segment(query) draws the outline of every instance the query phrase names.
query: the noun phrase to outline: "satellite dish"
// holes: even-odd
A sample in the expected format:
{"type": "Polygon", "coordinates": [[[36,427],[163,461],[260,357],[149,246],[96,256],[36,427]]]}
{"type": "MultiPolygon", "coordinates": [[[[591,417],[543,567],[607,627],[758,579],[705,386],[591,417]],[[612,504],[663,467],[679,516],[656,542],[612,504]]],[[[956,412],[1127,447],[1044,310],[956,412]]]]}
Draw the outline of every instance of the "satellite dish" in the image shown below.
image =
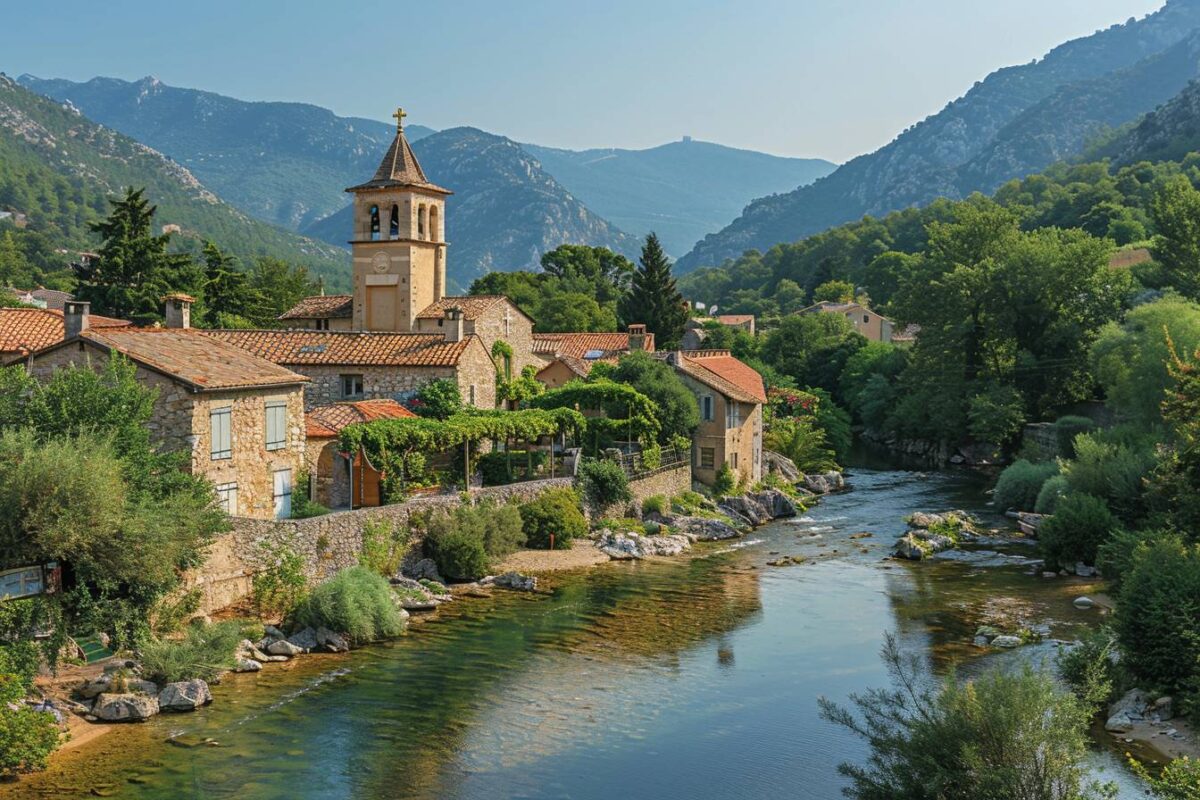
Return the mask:
{"type": "Polygon", "coordinates": [[[717,311],[718,311],[718,306],[714,305],[713,306],[709,308],[708,312],[710,316],[715,316],[717,311]]]}

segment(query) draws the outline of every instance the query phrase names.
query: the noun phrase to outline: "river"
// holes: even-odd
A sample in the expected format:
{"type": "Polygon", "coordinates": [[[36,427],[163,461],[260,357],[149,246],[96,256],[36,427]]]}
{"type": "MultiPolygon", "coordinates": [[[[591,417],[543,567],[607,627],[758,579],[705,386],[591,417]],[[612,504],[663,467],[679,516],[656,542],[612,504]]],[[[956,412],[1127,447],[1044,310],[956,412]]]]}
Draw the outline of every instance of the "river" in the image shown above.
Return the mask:
{"type": "MultiPolygon", "coordinates": [[[[694,558],[648,563],[615,563],[591,571],[542,579],[550,592],[465,600],[447,606],[396,642],[337,656],[314,656],[223,681],[213,705],[195,714],[167,716],[121,730],[63,754],[47,773],[25,779],[0,794],[29,797],[308,799],[477,798],[793,798],[831,800],[841,796],[837,762],[865,759],[864,743],[818,718],[817,697],[839,699],[887,681],[878,654],[885,632],[896,632],[905,650],[921,654],[932,673],[943,674],[952,664],[967,675],[997,658],[969,644],[977,624],[998,617],[1050,624],[1055,637],[1070,638],[1098,612],[1076,610],[1070,601],[1087,587],[1078,581],[1040,579],[1021,545],[913,565],[884,559],[908,512],[962,507],[990,518],[982,479],[969,473],[879,470],[864,462],[850,473],[853,491],[827,498],[800,519],[771,523],[740,542],[705,545],[694,558]],[[780,554],[807,556],[810,562],[785,568],[765,565],[780,554]]],[[[1121,798],[1138,792],[1112,753],[1098,748],[1091,756],[1096,776],[1121,783],[1121,798]]],[[[1050,644],[1023,648],[1020,657],[1052,657],[1050,644]]]]}

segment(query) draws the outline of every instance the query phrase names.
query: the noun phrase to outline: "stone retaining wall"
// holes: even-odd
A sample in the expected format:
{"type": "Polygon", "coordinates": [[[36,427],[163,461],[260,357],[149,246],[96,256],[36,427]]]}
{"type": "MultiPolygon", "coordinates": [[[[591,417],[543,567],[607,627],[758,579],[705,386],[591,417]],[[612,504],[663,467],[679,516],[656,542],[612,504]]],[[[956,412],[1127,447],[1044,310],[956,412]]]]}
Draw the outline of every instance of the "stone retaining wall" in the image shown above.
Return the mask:
{"type": "Polygon", "coordinates": [[[692,489],[692,475],[690,465],[686,464],[665,467],[651,472],[630,482],[629,487],[634,499],[630,504],[636,511],[635,516],[640,518],[642,504],[647,498],[658,495],[670,498],[692,489]]]}

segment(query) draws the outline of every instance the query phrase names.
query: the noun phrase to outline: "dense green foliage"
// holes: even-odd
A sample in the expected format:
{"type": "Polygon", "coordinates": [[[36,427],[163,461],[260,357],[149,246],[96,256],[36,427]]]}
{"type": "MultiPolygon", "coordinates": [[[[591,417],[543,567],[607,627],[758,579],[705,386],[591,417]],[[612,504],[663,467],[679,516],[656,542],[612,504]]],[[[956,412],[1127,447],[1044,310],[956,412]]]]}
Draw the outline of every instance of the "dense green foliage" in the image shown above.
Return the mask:
{"type": "Polygon", "coordinates": [[[479,504],[459,506],[451,512],[434,512],[425,523],[424,552],[437,563],[440,574],[451,580],[475,580],[486,575],[490,565],[513,552],[525,543],[526,539],[521,511],[514,505],[479,504]]]}
{"type": "Polygon", "coordinates": [[[367,520],[363,527],[361,551],[359,557],[359,564],[386,578],[397,575],[410,547],[411,539],[411,532],[407,527],[385,519],[367,520]]]}
{"type": "Polygon", "coordinates": [[[236,620],[215,623],[189,625],[180,639],[148,638],[140,643],[137,650],[144,677],[161,684],[196,679],[211,681],[221,673],[235,667],[235,653],[243,636],[241,625],[236,620]]]}
{"type": "Polygon", "coordinates": [[[57,747],[60,741],[60,731],[54,716],[42,711],[38,711],[24,703],[28,687],[12,673],[0,668],[0,777],[7,777],[19,773],[44,769],[50,755],[57,747]]]}
{"type": "Polygon", "coordinates": [[[1091,495],[1072,493],[1057,502],[1054,514],[1043,522],[1038,531],[1039,546],[1048,566],[1068,568],[1079,562],[1095,564],[1098,548],[1116,527],[1117,522],[1102,499],[1091,495]]]}
{"type": "Polygon", "coordinates": [[[1192,800],[1200,796],[1200,761],[1185,756],[1171,761],[1157,774],[1152,773],[1140,763],[1131,759],[1131,767],[1149,785],[1152,795],[1159,800],[1192,800]]]}
{"type": "Polygon", "coordinates": [[[363,644],[396,636],[403,631],[404,620],[396,604],[388,581],[376,573],[362,566],[355,566],[340,571],[332,578],[316,587],[293,612],[294,621],[301,625],[316,628],[322,627],[346,635],[352,643],[363,644]]]}
{"type": "Polygon", "coordinates": [[[552,539],[554,549],[570,549],[574,539],[585,537],[589,529],[581,508],[579,495],[574,489],[562,488],[545,491],[533,500],[521,505],[520,512],[527,543],[532,548],[550,549],[552,539]]]}
{"type": "Polygon", "coordinates": [[[656,235],[651,232],[646,238],[639,261],[638,269],[633,274],[629,290],[619,301],[618,314],[624,325],[639,323],[645,324],[649,332],[654,334],[657,348],[667,350],[678,347],[690,314],[683,296],[677,288],[675,279],[671,274],[671,265],[656,235]]]}
{"type": "Polygon", "coordinates": [[[1030,511],[1036,507],[1040,491],[1047,480],[1058,474],[1058,465],[1052,462],[1035,464],[1025,460],[1018,460],[1004,470],[999,477],[994,492],[994,501],[997,508],[1003,510],[1012,509],[1030,511]]]}
{"type": "Polygon", "coordinates": [[[617,504],[629,502],[632,498],[626,473],[622,466],[613,461],[602,459],[587,459],[581,464],[578,474],[579,482],[584,496],[593,509],[601,510],[617,504]]]}
{"type": "Polygon", "coordinates": [[[424,384],[407,404],[410,410],[422,417],[444,420],[461,411],[464,407],[460,389],[456,381],[449,378],[442,378],[424,384]]]}
{"type": "Polygon", "coordinates": [[[630,386],[654,403],[660,426],[658,441],[664,444],[669,443],[679,436],[690,437],[699,423],[699,409],[695,396],[668,364],[643,352],[634,352],[620,359],[610,376],[613,381],[630,386]]]}
{"type": "MultiPolygon", "coordinates": [[[[582,443],[590,455],[618,441],[639,441],[647,445],[657,440],[665,420],[655,402],[632,386],[601,376],[591,376],[586,380],[573,380],[561,387],[549,390],[526,401],[532,409],[542,409],[560,413],[577,409],[601,413],[585,417],[580,427],[582,443]]],[[[666,394],[673,390],[665,382],[651,388],[666,394]]],[[[668,400],[673,403],[682,399],[668,393],[668,400]]],[[[654,373],[647,373],[648,382],[656,381],[654,373]]]]}

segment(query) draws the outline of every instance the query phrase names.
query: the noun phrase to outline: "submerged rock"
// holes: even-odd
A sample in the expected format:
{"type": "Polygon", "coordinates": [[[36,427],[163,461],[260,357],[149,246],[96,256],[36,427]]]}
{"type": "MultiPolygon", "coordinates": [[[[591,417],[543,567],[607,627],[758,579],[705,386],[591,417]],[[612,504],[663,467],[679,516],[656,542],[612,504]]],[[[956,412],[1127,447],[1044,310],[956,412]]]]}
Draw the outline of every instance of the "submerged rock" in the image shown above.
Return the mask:
{"type": "Polygon", "coordinates": [[[212,702],[212,695],[208,685],[204,680],[198,679],[171,683],[166,684],[158,696],[158,704],[161,711],[168,712],[180,712],[193,711],[202,706],[212,702]]]}
{"type": "Polygon", "coordinates": [[[994,638],[990,641],[990,646],[1008,649],[1019,647],[1023,644],[1023,640],[1019,637],[1014,635],[1002,635],[994,638]]]}
{"type": "Polygon", "coordinates": [[[536,591],[538,582],[536,577],[532,576],[527,576],[515,571],[510,571],[489,579],[485,578],[481,583],[487,582],[499,588],[504,588],[517,591],[531,592],[536,591]]]}

